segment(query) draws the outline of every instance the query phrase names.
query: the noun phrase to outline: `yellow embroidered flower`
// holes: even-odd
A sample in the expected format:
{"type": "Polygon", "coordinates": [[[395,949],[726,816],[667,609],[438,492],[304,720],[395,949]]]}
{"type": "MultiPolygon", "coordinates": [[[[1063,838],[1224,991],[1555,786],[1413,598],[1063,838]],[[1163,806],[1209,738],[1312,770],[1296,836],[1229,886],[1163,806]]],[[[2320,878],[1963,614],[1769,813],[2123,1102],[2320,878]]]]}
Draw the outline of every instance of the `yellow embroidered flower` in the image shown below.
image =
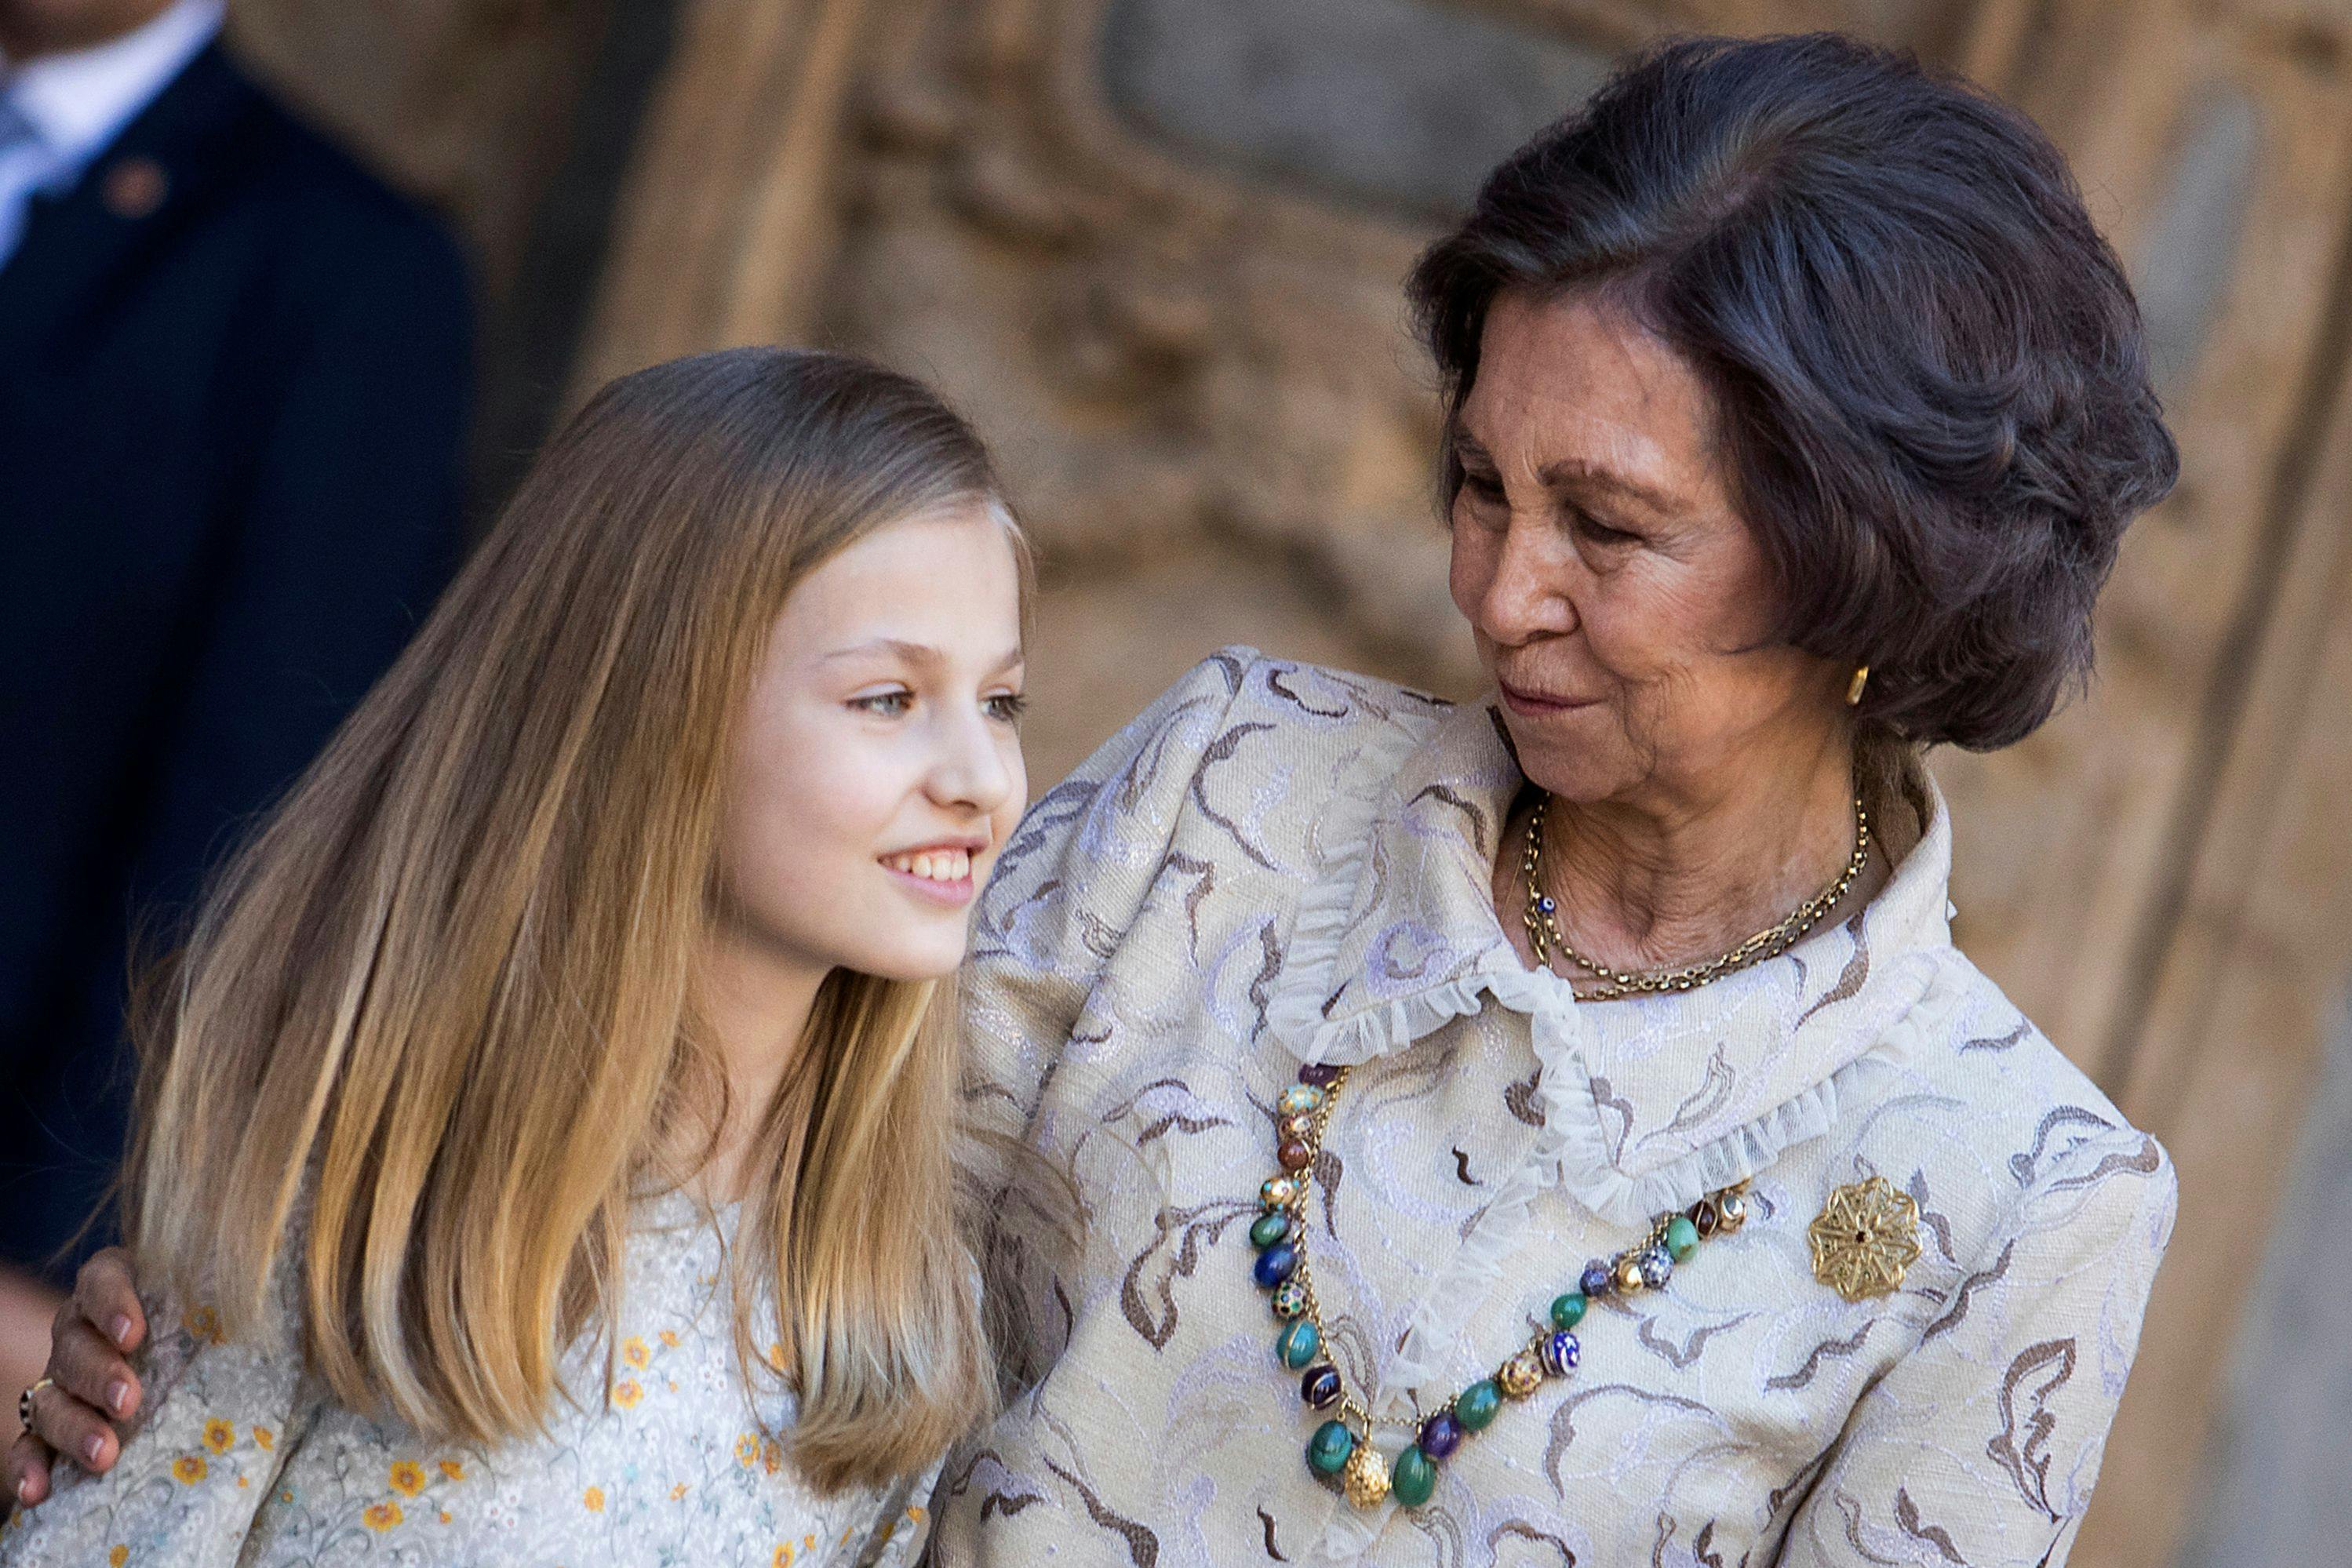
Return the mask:
{"type": "Polygon", "coordinates": [[[215,1418],[207,1421],[204,1428],[203,1444],[215,1454],[226,1454],[235,1443],[234,1426],[226,1420],[215,1418]]]}
{"type": "Polygon", "coordinates": [[[794,1558],[793,1548],[788,1543],[778,1545],[772,1558],[772,1568],[789,1568],[794,1558]]]}
{"type": "Polygon", "coordinates": [[[110,1550],[109,1562],[110,1568],[122,1568],[128,1558],[129,1551],[127,1544],[117,1544],[110,1550]]]}
{"type": "Polygon", "coordinates": [[[679,1500],[684,1499],[688,1490],[686,1483],[681,1482],[675,1485],[670,1494],[672,1500],[679,1500]]]}
{"type": "Polygon", "coordinates": [[[782,1448],[780,1442],[771,1439],[762,1442],[761,1452],[762,1465],[766,1473],[772,1475],[780,1470],[782,1464],[782,1448]]]}
{"type": "Polygon", "coordinates": [[[369,1506],[363,1512],[363,1521],[369,1529],[380,1533],[386,1531],[403,1522],[404,1515],[397,1503],[387,1501],[369,1506]]]}
{"type": "Polygon", "coordinates": [[[583,1505],[591,1511],[603,1512],[604,1506],[604,1495],[600,1488],[591,1486],[583,1492],[583,1505]]]}
{"type": "Polygon", "coordinates": [[[249,1483],[248,1478],[241,1474],[236,1478],[236,1486],[240,1489],[245,1489],[248,1487],[249,1483]]]}
{"type": "Polygon", "coordinates": [[[446,1524],[452,1522],[452,1516],[446,1509],[437,1511],[437,1519],[440,1523],[446,1524]]]}
{"type": "Polygon", "coordinates": [[[274,1450],[274,1436],[269,1428],[257,1426],[252,1428],[254,1439],[258,1446],[266,1451],[274,1450]]]}
{"type": "Polygon", "coordinates": [[[613,1395],[613,1403],[624,1410],[633,1408],[641,1402],[645,1393],[642,1388],[635,1380],[624,1378],[615,1385],[613,1395]]]}
{"type": "Polygon", "coordinates": [[[446,1458],[438,1462],[438,1468],[444,1476],[453,1481],[461,1481],[466,1479],[462,1462],[446,1458]]]}
{"type": "Polygon", "coordinates": [[[172,1471],[174,1479],[186,1485],[192,1485],[205,1479],[208,1473],[208,1462],[200,1455],[186,1455],[173,1461],[172,1471]]]}
{"type": "Polygon", "coordinates": [[[404,1496],[414,1497],[422,1490],[425,1483],[425,1472],[420,1465],[413,1461],[400,1460],[393,1463],[389,1469],[388,1480],[392,1488],[404,1496]]]}
{"type": "Polygon", "coordinates": [[[912,1521],[919,1523],[922,1522],[926,1516],[925,1509],[919,1505],[910,1505],[907,1511],[908,1517],[912,1521]]]}
{"type": "Polygon", "coordinates": [[[787,1370],[783,1349],[780,1342],[772,1342],[765,1354],[765,1360],[771,1368],[781,1373],[787,1370]]]}
{"type": "Polygon", "coordinates": [[[633,1336],[623,1343],[621,1353],[623,1359],[632,1366],[642,1370],[649,1364],[650,1355],[649,1349],[643,1339],[633,1336]]]}
{"type": "Polygon", "coordinates": [[[216,1312],[209,1306],[196,1306],[184,1313],[183,1325],[190,1333],[210,1343],[217,1344],[223,1342],[216,1312]]]}
{"type": "Polygon", "coordinates": [[[665,1347],[675,1348],[679,1344],[678,1335],[672,1330],[662,1330],[658,1336],[665,1347]]]}
{"type": "Polygon", "coordinates": [[[739,1463],[748,1469],[756,1461],[759,1451],[759,1440],[751,1434],[740,1435],[735,1447],[735,1451],[739,1463]]]}

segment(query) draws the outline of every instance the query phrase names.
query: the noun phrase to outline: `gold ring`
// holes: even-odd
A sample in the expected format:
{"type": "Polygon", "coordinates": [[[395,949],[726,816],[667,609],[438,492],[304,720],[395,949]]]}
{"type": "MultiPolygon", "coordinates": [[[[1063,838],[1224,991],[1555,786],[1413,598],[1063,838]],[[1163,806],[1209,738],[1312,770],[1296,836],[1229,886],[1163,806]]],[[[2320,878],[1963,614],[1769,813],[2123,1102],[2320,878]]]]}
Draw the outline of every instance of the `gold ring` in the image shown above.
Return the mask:
{"type": "Polygon", "coordinates": [[[55,1385],[55,1378],[44,1375],[22,1391],[18,1402],[18,1413],[22,1433],[30,1434],[34,1431],[33,1411],[33,1396],[42,1388],[55,1385]]]}

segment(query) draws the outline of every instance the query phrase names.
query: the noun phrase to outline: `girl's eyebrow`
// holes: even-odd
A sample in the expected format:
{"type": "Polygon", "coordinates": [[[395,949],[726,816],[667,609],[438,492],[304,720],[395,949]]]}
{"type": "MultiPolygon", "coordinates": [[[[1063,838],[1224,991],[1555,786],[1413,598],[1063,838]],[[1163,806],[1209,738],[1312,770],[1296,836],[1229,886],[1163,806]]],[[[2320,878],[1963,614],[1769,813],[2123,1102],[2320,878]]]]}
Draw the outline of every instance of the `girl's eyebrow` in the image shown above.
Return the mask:
{"type": "MultiPolygon", "coordinates": [[[[944,652],[931,645],[892,637],[879,637],[827,653],[821,657],[826,662],[882,653],[893,653],[907,663],[928,669],[940,667],[948,662],[944,652]]],[[[996,675],[1025,663],[1024,650],[1018,643],[990,666],[988,674],[996,675]]]]}

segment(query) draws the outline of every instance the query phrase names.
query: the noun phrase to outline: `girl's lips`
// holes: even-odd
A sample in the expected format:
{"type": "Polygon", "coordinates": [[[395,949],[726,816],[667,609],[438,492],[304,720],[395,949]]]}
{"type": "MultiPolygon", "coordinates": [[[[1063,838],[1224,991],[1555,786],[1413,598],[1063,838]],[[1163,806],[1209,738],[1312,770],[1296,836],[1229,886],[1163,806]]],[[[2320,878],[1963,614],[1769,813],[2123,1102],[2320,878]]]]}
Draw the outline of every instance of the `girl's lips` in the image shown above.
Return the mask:
{"type": "Polygon", "coordinates": [[[904,888],[927,902],[944,908],[961,908],[970,904],[976,893],[976,881],[971,874],[950,881],[942,881],[917,875],[885,864],[882,869],[904,888]]]}
{"type": "Polygon", "coordinates": [[[1516,713],[1531,717],[1570,712],[1594,706],[1598,699],[1561,699],[1521,692],[1506,684],[1497,683],[1504,703],[1516,713]]]}

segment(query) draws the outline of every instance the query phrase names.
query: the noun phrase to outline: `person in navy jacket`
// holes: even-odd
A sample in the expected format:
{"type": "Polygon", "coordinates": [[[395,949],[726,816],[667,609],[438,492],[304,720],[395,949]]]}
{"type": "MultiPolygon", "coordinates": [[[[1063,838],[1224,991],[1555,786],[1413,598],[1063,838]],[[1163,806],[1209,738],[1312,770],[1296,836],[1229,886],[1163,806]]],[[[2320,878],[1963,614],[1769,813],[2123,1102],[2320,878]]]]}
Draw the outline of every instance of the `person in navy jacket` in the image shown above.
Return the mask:
{"type": "Polygon", "coordinates": [[[134,928],[161,933],[252,816],[289,782],[404,643],[457,558],[471,356],[467,272],[446,231],[289,115],[236,66],[219,44],[220,0],[0,0],[0,1374],[2,1400],[37,1367],[55,1283],[108,1227],[68,1247],[104,1198],[121,1152],[130,1075],[121,1024],[134,928]]]}

